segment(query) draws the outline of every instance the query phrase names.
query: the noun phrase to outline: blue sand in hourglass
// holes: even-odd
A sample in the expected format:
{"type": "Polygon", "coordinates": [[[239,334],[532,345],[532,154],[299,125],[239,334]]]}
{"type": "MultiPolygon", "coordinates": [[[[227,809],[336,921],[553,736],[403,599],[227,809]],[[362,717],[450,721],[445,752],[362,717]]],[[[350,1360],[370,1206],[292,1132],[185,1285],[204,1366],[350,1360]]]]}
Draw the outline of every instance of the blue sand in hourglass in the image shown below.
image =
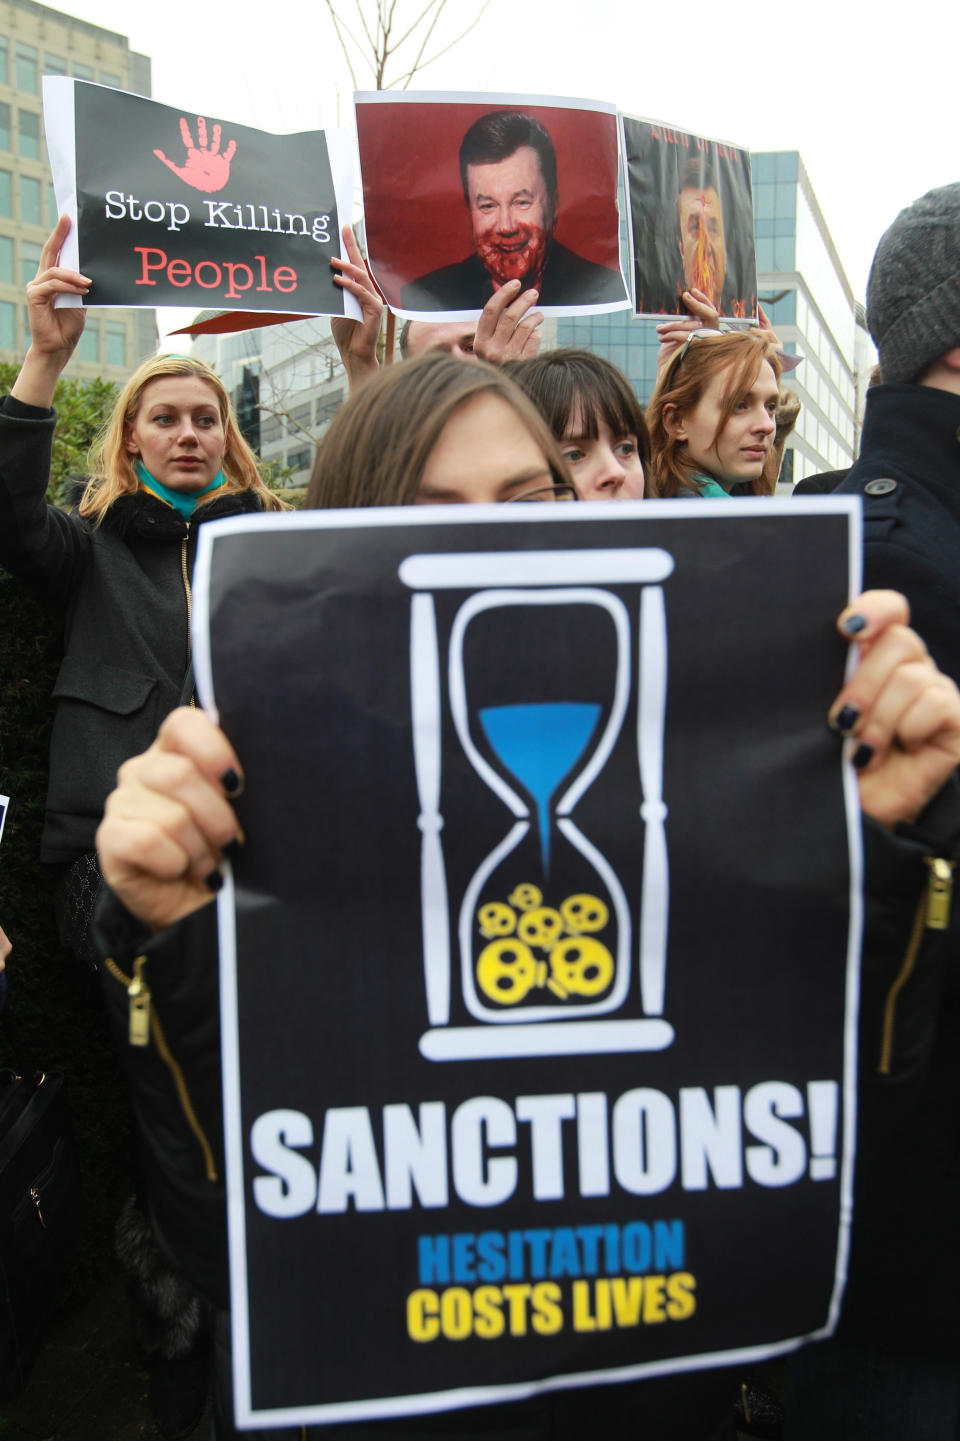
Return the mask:
{"type": "Polygon", "coordinates": [[[491,707],[478,711],[488,742],[502,762],[532,796],[536,805],[544,873],[549,876],[550,858],[549,803],[552,795],[586,751],[601,710],[600,704],[583,702],[531,703],[491,707]]]}

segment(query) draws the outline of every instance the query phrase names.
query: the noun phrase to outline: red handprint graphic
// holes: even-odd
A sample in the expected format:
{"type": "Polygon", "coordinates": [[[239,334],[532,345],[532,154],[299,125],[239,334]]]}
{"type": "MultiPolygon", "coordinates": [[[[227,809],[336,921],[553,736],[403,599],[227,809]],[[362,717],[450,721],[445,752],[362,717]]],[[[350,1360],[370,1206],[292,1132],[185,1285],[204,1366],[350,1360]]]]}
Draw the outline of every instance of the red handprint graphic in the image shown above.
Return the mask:
{"type": "Polygon", "coordinates": [[[155,149],[153,153],[185,183],[198,190],[211,193],[221,190],[229,181],[230,163],[236,151],[236,141],[230,140],[224,153],[220,155],[221,127],[218,123],[213,126],[212,142],[208,148],[206,118],[197,117],[197,144],[195,148],[187,120],[183,116],[180,120],[180,132],[187,151],[184,166],[178,166],[159,149],[155,149]]]}

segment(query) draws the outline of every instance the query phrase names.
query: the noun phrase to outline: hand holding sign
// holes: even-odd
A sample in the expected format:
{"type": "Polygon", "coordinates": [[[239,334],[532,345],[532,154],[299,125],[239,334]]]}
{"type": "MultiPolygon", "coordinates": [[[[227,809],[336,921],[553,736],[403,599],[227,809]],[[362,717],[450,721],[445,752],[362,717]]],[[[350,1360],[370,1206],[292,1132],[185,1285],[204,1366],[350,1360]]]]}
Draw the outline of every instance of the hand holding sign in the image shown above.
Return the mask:
{"type": "Polygon", "coordinates": [[[528,313],[537,302],[538,292],[532,289],[521,290],[521,281],[514,280],[503,286],[487,301],[478,323],[474,343],[474,354],[494,364],[501,364],[509,360],[532,359],[537,355],[540,344],[539,326],[544,318],[542,312],[528,313]]]}
{"type": "Polygon", "coordinates": [[[362,320],[336,317],[331,320],[331,331],[347,375],[350,391],[355,391],[368,380],[376,378],[380,369],[377,352],[383,309],[383,300],[369,273],[350,225],[344,225],[341,232],[349,261],[334,256],[330,262],[335,271],[333,282],[354,296],[361,306],[362,320]]]}
{"type": "Polygon", "coordinates": [[[118,775],[118,788],[109,796],[97,837],[104,879],[133,914],[155,930],[162,929],[207,903],[219,887],[223,847],[238,838],[240,828],[226,795],[239,793],[240,763],[225,736],[201,711],[184,707],[169,714],[151,748],[123,764],[118,775]]]}
{"type": "Polygon", "coordinates": [[[953,681],[938,670],[921,638],[909,628],[909,607],[904,596],[894,591],[868,591],[852,602],[837,621],[841,635],[861,643],[860,665],[831,708],[831,724],[842,734],[852,738],[852,763],[858,768],[861,804],[864,812],[886,826],[915,821],[960,763],[960,696],[953,681]]]}
{"type": "Polygon", "coordinates": [[[57,297],[63,295],[87,296],[91,281],[79,272],[59,265],[60,252],[72,225],[68,216],[62,216],[41,252],[37,275],[26,286],[27,311],[31,334],[31,344],[11,393],[23,403],[46,408],[52,404],[54,387],[60,374],[72,356],[84,328],[86,313],[82,306],[56,308],[57,297]]]}
{"type": "Polygon", "coordinates": [[[230,163],[236,151],[236,142],[232,139],[224,152],[220,155],[221,127],[218,123],[213,126],[212,142],[208,148],[206,121],[204,117],[197,117],[197,144],[195,148],[187,119],[181,116],[180,125],[181,135],[187,152],[184,166],[178,166],[159,149],[155,149],[153,153],[184,182],[194,188],[207,193],[218,192],[228,183],[230,171],[230,163]]]}

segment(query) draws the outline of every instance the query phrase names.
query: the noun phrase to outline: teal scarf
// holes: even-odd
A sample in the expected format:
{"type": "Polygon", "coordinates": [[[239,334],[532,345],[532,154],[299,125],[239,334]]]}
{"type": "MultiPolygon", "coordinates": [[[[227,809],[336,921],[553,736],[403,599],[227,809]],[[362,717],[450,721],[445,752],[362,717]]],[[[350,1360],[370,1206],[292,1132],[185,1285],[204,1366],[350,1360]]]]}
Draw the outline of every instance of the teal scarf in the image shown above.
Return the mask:
{"type": "Polygon", "coordinates": [[[226,479],[221,468],[213,480],[202,491],[186,493],[171,489],[154,478],[138,458],[136,466],[137,475],[144,488],[179,512],[186,519],[190,519],[200,498],[225,484],[226,479]]]}
{"type": "Polygon", "coordinates": [[[715,479],[701,473],[696,473],[691,478],[696,484],[701,498],[730,498],[729,492],[722,487],[715,479]]]}

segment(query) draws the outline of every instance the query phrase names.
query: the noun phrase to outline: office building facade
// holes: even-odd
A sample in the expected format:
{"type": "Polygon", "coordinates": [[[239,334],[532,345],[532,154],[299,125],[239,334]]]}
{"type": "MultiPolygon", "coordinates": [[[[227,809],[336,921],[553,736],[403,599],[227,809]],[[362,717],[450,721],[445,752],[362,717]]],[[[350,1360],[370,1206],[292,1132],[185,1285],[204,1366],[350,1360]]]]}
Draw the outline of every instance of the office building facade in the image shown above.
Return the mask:
{"type": "MultiPolygon", "coordinates": [[[[35,274],[44,241],[56,222],[57,210],[44,143],[41,81],[43,74],[68,75],[149,96],[152,76],[149,58],[130,50],[126,37],[28,0],[0,0],[0,359],[18,362],[29,345],[24,286],[35,274]]],[[[69,376],[123,381],[137,362],[156,349],[156,322],[153,310],[90,309],[81,343],[66,372],[69,376]]]]}

